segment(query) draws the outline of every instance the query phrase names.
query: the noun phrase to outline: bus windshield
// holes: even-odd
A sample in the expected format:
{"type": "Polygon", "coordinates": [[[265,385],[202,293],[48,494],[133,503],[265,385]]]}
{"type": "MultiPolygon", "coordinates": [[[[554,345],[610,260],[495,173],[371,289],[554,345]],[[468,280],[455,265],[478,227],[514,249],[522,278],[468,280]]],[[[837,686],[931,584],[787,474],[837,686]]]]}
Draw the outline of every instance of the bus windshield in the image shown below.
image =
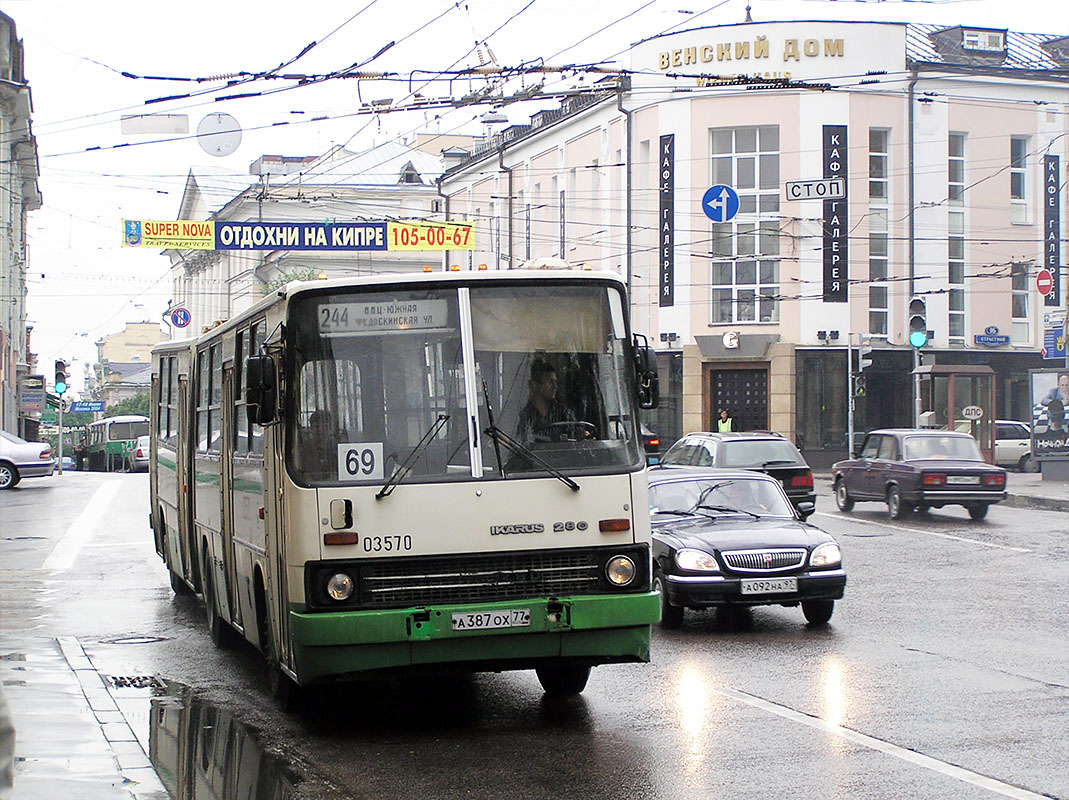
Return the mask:
{"type": "Polygon", "coordinates": [[[287,457],[291,474],[303,485],[384,482],[404,464],[409,471],[406,482],[543,477],[552,470],[575,475],[628,471],[642,467],[635,409],[622,295],[615,288],[590,282],[562,285],[494,284],[455,288],[305,294],[294,299],[289,330],[293,354],[287,414],[287,457]],[[478,434],[474,443],[468,433],[473,426],[478,434]]]}

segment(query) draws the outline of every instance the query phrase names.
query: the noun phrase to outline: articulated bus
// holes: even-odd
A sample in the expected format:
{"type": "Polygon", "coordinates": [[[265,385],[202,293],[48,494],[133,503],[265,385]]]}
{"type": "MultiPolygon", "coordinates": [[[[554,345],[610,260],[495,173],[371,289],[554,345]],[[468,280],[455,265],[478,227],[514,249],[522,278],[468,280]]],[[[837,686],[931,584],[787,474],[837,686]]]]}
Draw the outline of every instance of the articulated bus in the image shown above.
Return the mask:
{"type": "Polygon", "coordinates": [[[273,692],[287,705],[302,685],[424,671],[533,669],[548,694],[579,694],[596,664],[648,661],[651,624],[659,617],[658,597],[652,593],[649,513],[638,409],[657,405],[655,357],[642,336],[630,333],[624,284],[615,275],[563,269],[394,275],[295,282],[194,340],[163,343],[153,348],[151,513],[156,549],[169,568],[175,593],[203,593],[211,638],[222,647],[239,635],[264,652],[273,692]]]}
{"type": "Polygon", "coordinates": [[[142,415],[121,415],[98,420],[89,424],[87,434],[88,443],[87,469],[97,471],[120,471],[125,467],[127,455],[135,447],[137,438],[149,433],[150,419],[142,415]]]}

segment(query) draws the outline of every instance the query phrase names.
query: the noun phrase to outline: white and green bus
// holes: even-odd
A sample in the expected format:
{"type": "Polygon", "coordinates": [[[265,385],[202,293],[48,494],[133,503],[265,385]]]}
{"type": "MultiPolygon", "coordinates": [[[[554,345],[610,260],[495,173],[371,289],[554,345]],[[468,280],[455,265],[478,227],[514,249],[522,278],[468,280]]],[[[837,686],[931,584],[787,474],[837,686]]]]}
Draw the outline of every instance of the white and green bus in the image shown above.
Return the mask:
{"type": "Polygon", "coordinates": [[[418,671],[535,669],[546,693],[578,694],[596,664],[648,661],[651,623],[658,619],[659,604],[651,589],[650,525],[638,409],[657,404],[657,378],[653,353],[629,328],[625,287],[616,275],[568,269],[392,275],[296,282],[194,340],[163,343],[153,350],[152,528],[175,592],[203,592],[211,638],[221,646],[239,635],[264,651],[274,691],[284,700],[300,685],[418,671]]]}

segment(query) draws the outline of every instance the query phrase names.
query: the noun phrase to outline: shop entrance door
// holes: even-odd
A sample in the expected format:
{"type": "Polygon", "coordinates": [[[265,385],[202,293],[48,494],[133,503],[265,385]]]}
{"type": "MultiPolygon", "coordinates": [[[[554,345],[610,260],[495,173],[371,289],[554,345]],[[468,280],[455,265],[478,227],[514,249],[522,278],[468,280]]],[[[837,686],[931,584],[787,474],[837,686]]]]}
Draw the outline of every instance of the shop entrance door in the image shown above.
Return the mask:
{"type": "Polygon", "coordinates": [[[715,431],[720,409],[725,408],[735,417],[737,430],[769,430],[768,405],[768,373],[766,368],[754,369],[723,369],[710,366],[707,370],[707,382],[705,396],[709,399],[706,414],[708,430],[715,431]]]}

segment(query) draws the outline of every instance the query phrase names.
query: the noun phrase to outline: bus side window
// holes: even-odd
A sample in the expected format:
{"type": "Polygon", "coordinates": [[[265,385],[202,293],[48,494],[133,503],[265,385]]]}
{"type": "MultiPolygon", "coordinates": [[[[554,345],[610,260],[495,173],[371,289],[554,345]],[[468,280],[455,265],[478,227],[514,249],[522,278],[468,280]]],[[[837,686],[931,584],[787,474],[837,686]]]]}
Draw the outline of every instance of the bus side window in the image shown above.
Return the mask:
{"type": "MultiPolygon", "coordinates": [[[[264,343],[264,327],[262,323],[254,323],[250,328],[248,340],[248,356],[258,355],[264,343]]],[[[250,452],[257,455],[263,455],[263,428],[256,424],[250,424],[248,433],[250,441],[250,452]]],[[[243,412],[242,417],[246,417],[243,412]]]]}

